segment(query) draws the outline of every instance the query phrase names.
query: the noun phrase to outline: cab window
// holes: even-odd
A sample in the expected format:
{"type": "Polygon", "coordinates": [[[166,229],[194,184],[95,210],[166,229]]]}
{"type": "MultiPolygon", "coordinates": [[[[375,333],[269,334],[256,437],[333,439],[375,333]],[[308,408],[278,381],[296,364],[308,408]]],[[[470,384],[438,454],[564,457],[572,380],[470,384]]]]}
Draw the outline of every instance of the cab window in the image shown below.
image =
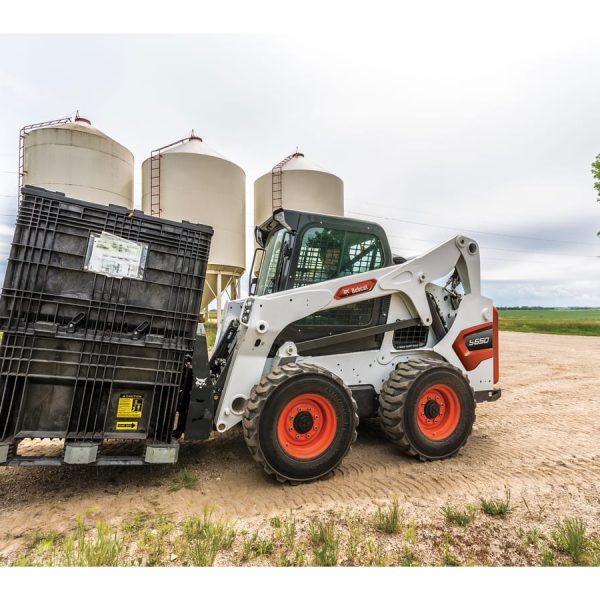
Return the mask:
{"type": "Polygon", "coordinates": [[[295,288],[323,281],[360,273],[379,268],[383,265],[383,253],[381,243],[378,237],[370,233],[345,231],[332,228],[318,227],[313,227],[306,230],[302,238],[293,280],[293,287],[295,288]]]}
{"type": "Polygon", "coordinates": [[[283,240],[286,233],[284,229],[280,229],[275,234],[271,235],[266,245],[264,258],[262,262],[256,293],[260,296],[273,293],[275,286],[280,274],[281,264],[281,256],[283,240]]]}

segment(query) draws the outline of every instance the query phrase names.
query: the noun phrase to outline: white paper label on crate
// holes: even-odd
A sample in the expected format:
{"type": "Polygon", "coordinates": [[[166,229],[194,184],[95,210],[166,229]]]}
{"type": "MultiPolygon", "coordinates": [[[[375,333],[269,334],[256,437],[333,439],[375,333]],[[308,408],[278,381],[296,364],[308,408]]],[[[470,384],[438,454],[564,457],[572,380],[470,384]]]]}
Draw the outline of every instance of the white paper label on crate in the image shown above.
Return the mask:
{"type": "Polygon", "coordinates": [[[148,245],[146,244],[132,241],[103,231],[101,235],[91,233],[84,269],[112,277],[123,278],[143,279],[148,245]]]}

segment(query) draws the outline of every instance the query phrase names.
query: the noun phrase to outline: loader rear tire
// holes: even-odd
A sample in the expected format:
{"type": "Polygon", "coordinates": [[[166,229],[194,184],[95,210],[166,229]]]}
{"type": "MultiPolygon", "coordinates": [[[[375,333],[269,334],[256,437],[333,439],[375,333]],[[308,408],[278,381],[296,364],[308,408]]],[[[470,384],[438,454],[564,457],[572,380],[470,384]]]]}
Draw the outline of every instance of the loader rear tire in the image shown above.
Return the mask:
{"type": "Polygon", "coordinates": [[[266,472],[273,475],[279,482],[303,483],[323,478],[338,466],[349,451],[356,438],[356,429],[358,425],[357,405],[349,388],[336,376],[327,370],[311,365],[286,364],[276,368],[262,378],[258,385],[254,387],[246,406],[242,422],[246,444],[254,460],[261,464],[266,472]]]}
{"type": "Polygon", "coordinates": [[[422,358],[399,363],[381,389],[379,411],[380,423],[387,437],[405,453],[423,460],[435,460],[449,457],[457,453],[470,436],[475,418],[475,402],[473,390],[461,370],[441,360],[422,358]]]}

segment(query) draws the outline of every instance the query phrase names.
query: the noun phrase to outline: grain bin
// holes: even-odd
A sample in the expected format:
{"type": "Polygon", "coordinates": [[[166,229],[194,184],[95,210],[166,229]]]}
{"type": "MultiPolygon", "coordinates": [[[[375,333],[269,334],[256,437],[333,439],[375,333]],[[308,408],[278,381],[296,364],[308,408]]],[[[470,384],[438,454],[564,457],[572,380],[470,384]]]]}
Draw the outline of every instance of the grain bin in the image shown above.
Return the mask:
{"type": "Polygon", "coordinates": [[[246,267],[245,238],[245,173],[240,167],[209,147],[193,131],[190,136],[156,150],[142,163],[142,209],[148,214],[178,221],[183,220],[210,225],[214,230],[205,287],[202,300],[203,311],[213,299],[217,299],[217,310],[220,316],[222,294],[226,291],[231,299],[239,297],[239,280],[246,267]]]}
{"type": "Polygon", "coordinates": [[[269,218],[275,208],[285,208],[309,212],[342,216],[344,212],[344,197],[343,182],[340,178],[318,166],[305,158],[304,154],[297,152],[280,161],[273,169],[256,180],[254,186],[254,213],[255,225],[259,225],[269,218]]]}
{"type": "Polygon", "coordinates": [[[93,126],[89,120],[78,115],[73,120],[67,119],[57,120],[47,127],[42,124],[24,127],[21,131],[20,170],[20,183],[65,193],[69,197],[74,197],[102,205],[115,204],[133,208],[134,156],[129,150],[93,126]]]}

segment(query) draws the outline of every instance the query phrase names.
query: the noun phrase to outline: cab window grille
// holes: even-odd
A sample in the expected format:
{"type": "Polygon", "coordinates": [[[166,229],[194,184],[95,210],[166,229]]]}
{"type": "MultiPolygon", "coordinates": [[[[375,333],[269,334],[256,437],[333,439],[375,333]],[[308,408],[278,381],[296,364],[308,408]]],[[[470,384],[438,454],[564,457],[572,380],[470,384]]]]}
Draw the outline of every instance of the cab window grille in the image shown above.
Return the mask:
{"type": "Polygon", "coordinates": [[[428,338],[429,328],[425,326],[418,325],[400,329],[399,329],[394,332],[393,343],[394,348],[398,350],[404,350],[418,348],[425,346],[428,338]]]}
{"type": "Polygon", "coordinates": [[[374,235],[361,232],[350,232],[330,228],[314,227],[307,230],[303,236],[293,283],[294,288],[364,272],[379,268],[383,265],[383,254],[380,240],[374,235]]]}

